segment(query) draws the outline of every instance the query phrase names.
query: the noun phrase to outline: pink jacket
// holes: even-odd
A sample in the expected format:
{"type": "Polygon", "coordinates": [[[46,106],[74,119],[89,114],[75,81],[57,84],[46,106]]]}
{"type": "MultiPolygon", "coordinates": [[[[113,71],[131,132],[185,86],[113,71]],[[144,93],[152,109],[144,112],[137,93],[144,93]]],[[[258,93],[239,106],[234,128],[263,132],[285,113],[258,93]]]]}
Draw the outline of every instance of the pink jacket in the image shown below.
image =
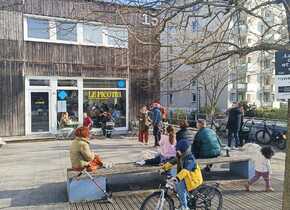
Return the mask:
{"type": "Polygon", "coordinates": [[[166,158],[175,157],[176,155],[175,144],[173,145],[170,144],[169,140],[169,136],[167,135],[162,135],[159,143],[160,145],[160,152],[162,156],[166,158]]]}

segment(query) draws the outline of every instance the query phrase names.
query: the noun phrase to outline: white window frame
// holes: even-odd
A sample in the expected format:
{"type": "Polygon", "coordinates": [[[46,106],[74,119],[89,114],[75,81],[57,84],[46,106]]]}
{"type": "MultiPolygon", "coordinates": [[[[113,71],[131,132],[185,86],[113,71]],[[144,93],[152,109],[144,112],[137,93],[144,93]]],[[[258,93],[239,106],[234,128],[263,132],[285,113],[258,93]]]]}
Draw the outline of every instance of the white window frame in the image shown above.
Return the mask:
{"type": "Polygon", "coordinates": [[[79,22],[76,20],[64,18],[53,17],[28,14],[24,14],[23,19],[23,23],[24,41],[42,42],[51,43],[70,44],[74,45],[95,46],[111,47],[116,48],[128,48],[129,42],[129,33],[126,25],[115,25],[111,24],[105,26],[104,23],[96,22],[79,22]],[[28,23],[27,18],[31,18],[47,20],[49,21],[49,39],[34,38],[28,37],[28,23]],[[56,23],[58,21],[71,22],[77,24],[76,29],[77,41],[75,41],[57,40],[57,36],[56,23]],[[86,24],[95,25],[102,28],[102,44],[99,44],[89,43],[84,40],[84,30],[83,25],[86,24]],[[126,29],[127,31],[128,37],[128,41],[125,46],[115,45],[109,45],[108,43],[108,39],[107,34],[109,30],[110,29],[116,30],[121,29],[126,29]]]}

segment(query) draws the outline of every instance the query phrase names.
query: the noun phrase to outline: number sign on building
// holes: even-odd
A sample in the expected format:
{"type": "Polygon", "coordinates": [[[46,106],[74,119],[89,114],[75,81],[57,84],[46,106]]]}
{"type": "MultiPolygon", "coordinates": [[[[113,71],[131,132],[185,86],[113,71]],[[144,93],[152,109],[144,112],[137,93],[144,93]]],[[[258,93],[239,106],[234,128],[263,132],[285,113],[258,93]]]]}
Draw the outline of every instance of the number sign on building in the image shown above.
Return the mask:
{"type": "Polygon", "coordinates": [[[275,65],[276,83],[276,93],[277,99],[290,99],[290,51],[279,51],[275,53],[275,65]]]}

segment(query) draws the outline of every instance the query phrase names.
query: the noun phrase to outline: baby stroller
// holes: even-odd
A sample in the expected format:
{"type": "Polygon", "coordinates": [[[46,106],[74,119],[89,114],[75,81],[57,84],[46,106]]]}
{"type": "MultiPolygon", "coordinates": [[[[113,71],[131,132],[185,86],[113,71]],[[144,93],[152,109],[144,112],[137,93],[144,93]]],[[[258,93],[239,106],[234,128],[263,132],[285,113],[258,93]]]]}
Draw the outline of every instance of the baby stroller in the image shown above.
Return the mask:
{"type": "Polygon", "coordinates": [[[251,137],[251,134],[255,124],[253,120],[251,119],[247,120],[243,123],[243,124],[240,130],[239,135],[240,143],[241,145],[239,146],[242,146],[247,143],[253,143],[254,138],[251,137]]]}

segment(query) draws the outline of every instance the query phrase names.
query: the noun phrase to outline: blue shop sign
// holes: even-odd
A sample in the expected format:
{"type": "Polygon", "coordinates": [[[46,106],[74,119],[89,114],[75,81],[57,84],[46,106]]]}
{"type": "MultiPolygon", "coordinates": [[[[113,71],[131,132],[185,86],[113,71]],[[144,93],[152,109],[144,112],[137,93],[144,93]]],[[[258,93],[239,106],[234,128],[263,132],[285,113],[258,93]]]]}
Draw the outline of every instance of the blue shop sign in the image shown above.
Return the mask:
{"type": "Polygon", "coordinates": [[[126,86],[126,81],[124,80],[119,80],[117,83],[118,88],[125,88],[126,86]]]}
{"type": "Polygon", "coordinates": [[[68,95],[66,91],[62,90],[58,92],[58,96],[60,100],[65,100],[65,99],[68,95]]]}

